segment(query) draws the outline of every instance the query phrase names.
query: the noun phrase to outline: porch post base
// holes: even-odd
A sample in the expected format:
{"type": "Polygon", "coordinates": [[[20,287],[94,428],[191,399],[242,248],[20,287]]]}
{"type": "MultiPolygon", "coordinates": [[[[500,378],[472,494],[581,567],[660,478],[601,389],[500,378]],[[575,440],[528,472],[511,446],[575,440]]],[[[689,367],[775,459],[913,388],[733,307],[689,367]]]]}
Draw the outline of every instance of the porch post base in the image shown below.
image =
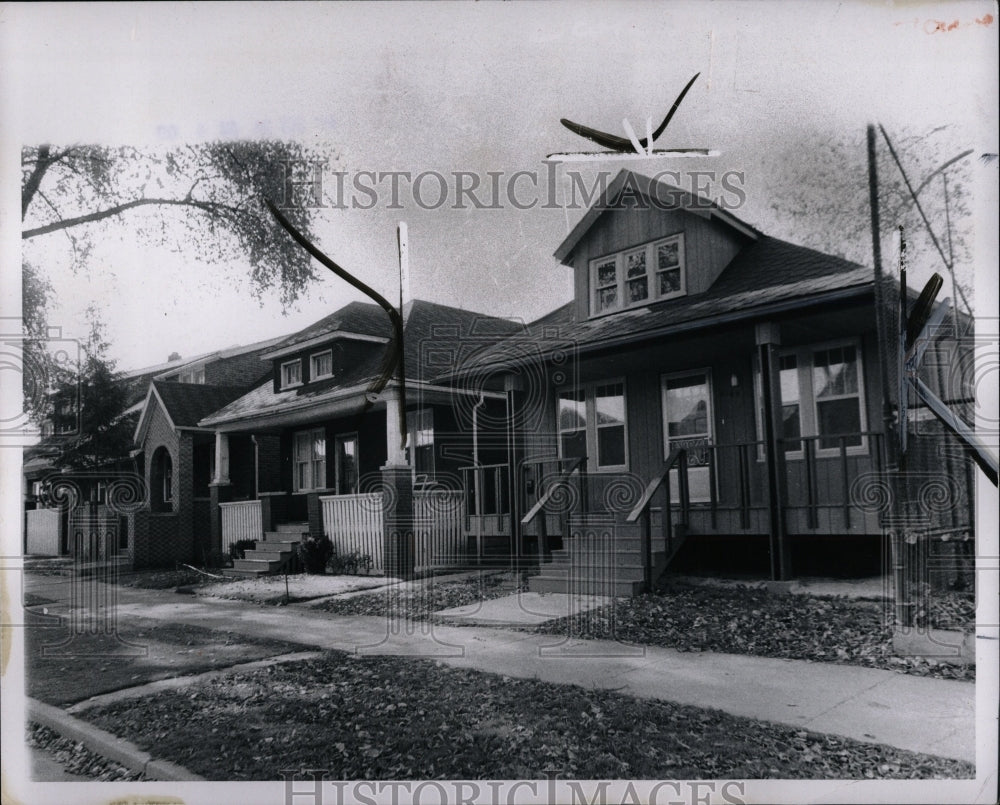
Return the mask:
{"type": "Polygon", "coordinates": [[[222,534],[221,511],[219,504],[231,501],[233,494],[232,486],[227,482],[214,482],[209,485],[210,493],[211,526],[210,537],[210,550],[214,555],[222,554],[222,534]]]}
{"type": "Polygon", "coordinates": [[[411,468],[407,465],[387,465],[382,467],[384,550],[384,566],[387,575],[405,579],[412,578],[415,571],[415,538],[413,516],[413,488],[411,468]]]}

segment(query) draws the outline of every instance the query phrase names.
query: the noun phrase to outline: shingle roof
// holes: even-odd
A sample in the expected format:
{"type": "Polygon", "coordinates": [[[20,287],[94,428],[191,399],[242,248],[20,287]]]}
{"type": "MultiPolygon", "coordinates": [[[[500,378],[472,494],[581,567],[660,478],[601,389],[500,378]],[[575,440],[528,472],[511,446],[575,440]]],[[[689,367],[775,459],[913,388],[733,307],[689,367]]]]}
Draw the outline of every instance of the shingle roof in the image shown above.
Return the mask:
{"type": "MultiPolygon", "coordinates": [[[[405,375],[408,381],[431,381],[440,374],[439,367],[427,365],[429,352],[435,352],[447,358],[447,353],[459,350],[482,349],[521,328],[517,323],[479,313],[421,300],[414,300],[404,305],[404,359],[405,375]]],[[[368,385],[380,376],[388,345],[374,345],[366,356],[339,371],[334,379],[292,390],[275,392],[269,380],[201,420],[204,426],[319,404],[343,395],[346,390],[368,385]]],[[[296,334],[277,348],[281,348],[339,331],[362,332],[359,325],[366,322],[364,334],[390,337],[391,325],[385,312],[375,304],[354,302],[296,334]]]]}
{"type": "MultiPolygon", "coordinates": [[[[521,335],[540,340],[545,332],[555,328],[561,348],[569,340],[578,348],[597,348],[605,343],[631,337],[637,340],[647,335],[659,334],[672,327],[696,328],[701,321],[707,327],[719,316],[725,314],[752,317],[757,309],[774,303],[808,299],[826,292],[873,286],[873,275],[870,269],[835,256],[766,236],[760,236],[740,251],[707,292],[578,322],[574,321],[574,303],[568,303],[529,325],[521,335]]],[[[501,344],[479,354],[463,368],[469,369],[502,359],[506,361],[516,360],[514,352],[501,344]]]]}
{"type": "Polygon", "coordinates": [[[166,410],[175,426],[180,427],[195,427],[201,419],[232,401],[245,391],[245,387],[219,386],[174,382],[176,381],[153,381],[153,385],[166,410]]]}

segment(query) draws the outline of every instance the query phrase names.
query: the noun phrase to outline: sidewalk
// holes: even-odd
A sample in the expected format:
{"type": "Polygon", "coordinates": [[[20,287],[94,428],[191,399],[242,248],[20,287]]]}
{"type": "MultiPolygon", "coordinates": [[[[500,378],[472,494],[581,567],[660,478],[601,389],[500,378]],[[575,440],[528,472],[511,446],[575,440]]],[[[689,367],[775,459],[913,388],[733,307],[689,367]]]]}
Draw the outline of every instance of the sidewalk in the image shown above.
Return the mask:
{"type": "Polygon", "coordinates": [[[194,599],[169,592],[118,588],[118,612],[121,617],[138,616],[235,631],[246,635],[289,640],[308,646],[357,653],[431,658],[451,665],[511,676],[610,690],[639,697],[672,701],[796,727],[975,763],[975,684],[921,677],[862,667],[726,654],[681,652],[668,648],[627,645],[611,641],[569,640],[550,635],[474,626],[456,627],[361,616],[337,616],[298,606],[271,608],[211,599],[194,599]]]}

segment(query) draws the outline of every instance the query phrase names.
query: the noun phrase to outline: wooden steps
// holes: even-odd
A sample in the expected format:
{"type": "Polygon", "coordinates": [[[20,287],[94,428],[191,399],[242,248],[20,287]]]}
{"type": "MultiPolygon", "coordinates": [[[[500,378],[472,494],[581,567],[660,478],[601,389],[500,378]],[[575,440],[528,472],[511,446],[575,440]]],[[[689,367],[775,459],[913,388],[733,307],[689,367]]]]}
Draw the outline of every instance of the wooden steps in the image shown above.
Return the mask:
{"type": "Polygon", "coordinates": [[[276,530],[265,532],[262,540],[256,541],[253,549],[245,551],[243,559],[235,559],[233,567],[223,570],[225,575],[237,577],[256,577],[275,574],[280,571],[282,567],[295,553],[301,538],[309,533],[308,523],[303,522],[277,524],[276,530]]]}

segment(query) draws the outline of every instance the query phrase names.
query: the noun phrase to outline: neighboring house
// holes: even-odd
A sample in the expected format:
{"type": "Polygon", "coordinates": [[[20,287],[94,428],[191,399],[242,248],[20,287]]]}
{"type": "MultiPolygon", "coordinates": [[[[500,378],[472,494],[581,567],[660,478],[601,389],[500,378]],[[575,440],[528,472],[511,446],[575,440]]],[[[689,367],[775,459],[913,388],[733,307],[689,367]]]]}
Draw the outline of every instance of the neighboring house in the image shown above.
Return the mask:
{"type": "MultiPolygon", "coordinates": [[[[764,235],[711,202],[623,170],[554,253],[574,274],[575,298],[512,339],[480,354],[459,378],[502,362],[510,372],[493,372],[494,386],[512,393],[511,417],[518,423],[507,467],[495,470],[514,491],[498,521],[509,527],[512,554],[552,558],[531,588],[635,594],[672,560],[687,570],[764,573],[783,580],[794,574],[832,575],[881,571],[884,546],[879,507],[869,491],[883,481],[885,443],[873,272],[869,268],[764,235]],[[662,487],[652,491],[665,474],[670,481],[671,503],[662,487]],[[651,562],[643,540],[647,521],[651,527],[651,562]]],[[[946,514],[943,529],[969,537],[971,481],[965,462],[940,449],[943,440],[933,427],[916,441],[911,469],[940,470],[951,455],[954,485],[966,498],[946,514]]]]}
{"type": "MultiPolygon", "coordinates": [[[[471,421],[481,414],[484,422],[503,424],[503,394],[488,394],[484,399],[432,381],[471,351],[479,351],[518,329],[516,324],[497,318],[415,299],[403,307],[403,359],[405,383],[402,387],[389,361],[395,349],[389,317],[373,303],[354,302],[277,344],[262,356],[272,367],[270,380],[199,421],[199,427],[216,431],[216,479],[213,488],[219,513],[214,541],[224,553],[239,540],[295,541],[305,533],[331,536],[339,552],[367,555],[376,569],[382,569],[382,467],[407,464],[420,506],[431,506],[431,489],[442,508],[416,516],[440,519],[443,552],[464,557],[466,548],[460,513],[463,469],[474,461],[503,461],[495,440],[476,457],[471,421]],[[399,398],[405,394],[405,423],[399,411],[399,398]]],[[[289,546],[262,545],[235,566],[238,571],[274,570],[289,546]]],[[[431,561],[421,554],[416,565],[431,561]]]]}

